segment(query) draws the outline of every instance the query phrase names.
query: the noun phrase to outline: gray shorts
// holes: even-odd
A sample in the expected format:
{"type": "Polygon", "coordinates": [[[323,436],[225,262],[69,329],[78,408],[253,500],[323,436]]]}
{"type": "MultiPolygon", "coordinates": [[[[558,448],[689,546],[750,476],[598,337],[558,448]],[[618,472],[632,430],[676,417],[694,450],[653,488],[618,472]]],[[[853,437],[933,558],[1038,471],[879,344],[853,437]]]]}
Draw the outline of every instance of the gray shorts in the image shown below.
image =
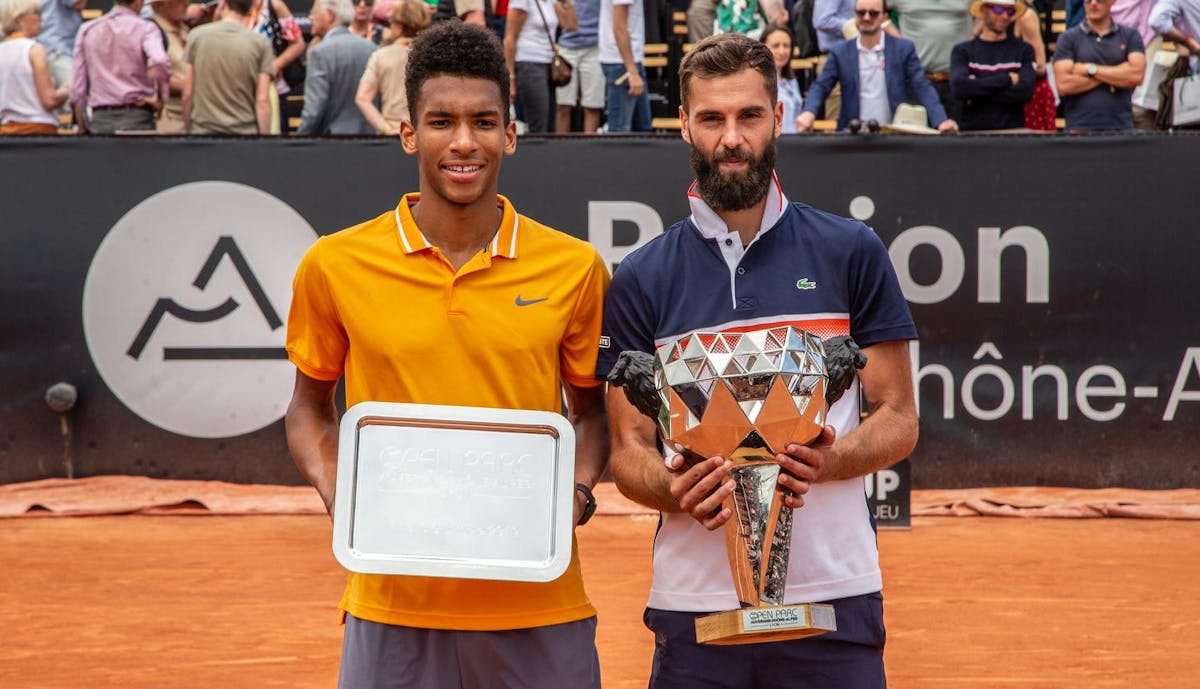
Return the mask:
{"type": "Polygon", "coordinates": [[[596,618],[543,627],[498,631],[462,631],[423,629],[383,624],[359,619],[347,614],[338,689],[600,689],[600,675],[598,657],[595,646],[596,618]]]}

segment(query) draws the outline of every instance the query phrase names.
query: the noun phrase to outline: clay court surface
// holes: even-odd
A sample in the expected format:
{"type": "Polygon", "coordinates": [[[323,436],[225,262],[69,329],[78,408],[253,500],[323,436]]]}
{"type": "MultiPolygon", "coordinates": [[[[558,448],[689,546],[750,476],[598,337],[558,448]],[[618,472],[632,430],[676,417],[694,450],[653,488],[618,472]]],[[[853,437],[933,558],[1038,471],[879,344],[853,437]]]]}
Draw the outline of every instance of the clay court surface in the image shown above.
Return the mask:
{"type": "MultiPolygon", "coordinates": [[[[344,576],[330,553],[330,521],[321,515],[203,516],[122,516],[0,519],[0,687],[28,689],[334,687],[341,639],[336,604],[344,576]]],[[[916,517],[913,530],[880,533],[889,633],[887,660],[890,686],[902,688],[1191,688],[1200,685],[1200,603],[1197,598],[1200,563],[1200,521],[1115,518],[916,517]]],[[[598,642],[605,688],[645,687],[653,639],[639,622],[647,588],[654,516],[606,514],[578,531],[587,588],[601,615],[598,642]]]]}

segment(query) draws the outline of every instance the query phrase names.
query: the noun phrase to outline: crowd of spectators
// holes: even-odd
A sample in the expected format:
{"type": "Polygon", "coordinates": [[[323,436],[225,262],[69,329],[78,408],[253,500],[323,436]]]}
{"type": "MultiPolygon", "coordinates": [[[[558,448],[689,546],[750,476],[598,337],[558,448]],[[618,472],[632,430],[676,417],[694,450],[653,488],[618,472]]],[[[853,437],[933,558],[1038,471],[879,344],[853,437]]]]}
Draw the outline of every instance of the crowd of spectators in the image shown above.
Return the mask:
{"type": "Polygon", "coordinates": [[[1200,0],[1066,0],[1066,26],[1048,27],[1052,8],[1038,0],[315,0],[307,15],[294,16],[285,0],[112,0],[112,10],[83,22],[87,0],[0,0],[0,134],[48,134],[73,125],[81,133],[152,131],[165,134],[289,134],[289,119],[300,135],[395,135],[407,114],[404,74],[410,40],[433,22],[458,20],[490,26],[503,44],[517,117],[527,132],[652,131],[652,89],[662,90],[671,79],[650,79],[646,67],[647,31],[664,41],[663,16],[685,11],[688,44],[715,33],[739,32],[761,40],[775,55],[785,134],[832,128],[937,132],[1057,129],[1060,115],[1067,131],[1161,129],[1170,126],[1171,81],[1189,75],[1200,46],[1200,0]],[[553,84],[551,63],[560,56],[573,67],[567,84],[553,84]],[[805,58],[803,74],[794,69],[797,58],[805,58]]]}

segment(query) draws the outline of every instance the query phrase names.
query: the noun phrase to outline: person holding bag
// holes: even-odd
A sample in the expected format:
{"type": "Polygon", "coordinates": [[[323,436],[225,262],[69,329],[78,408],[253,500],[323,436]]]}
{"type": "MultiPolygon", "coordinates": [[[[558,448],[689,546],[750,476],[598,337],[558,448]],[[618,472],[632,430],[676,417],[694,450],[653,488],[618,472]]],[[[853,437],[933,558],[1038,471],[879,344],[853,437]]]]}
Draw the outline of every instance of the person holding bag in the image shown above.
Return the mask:
{"type": "Polygon", "coordinates": [[[556,107],[554,71],[558,72],[557,79],[560,84],[570,79],[570,66],[559,55],[553,38],[559,27],[570,30],[578,27],[578,19],[571,0],[510,0],[506,24],[504,51],[510,75],[510,96],[520,103],[528,132],[535,133],[553,131],[556,107]]]}

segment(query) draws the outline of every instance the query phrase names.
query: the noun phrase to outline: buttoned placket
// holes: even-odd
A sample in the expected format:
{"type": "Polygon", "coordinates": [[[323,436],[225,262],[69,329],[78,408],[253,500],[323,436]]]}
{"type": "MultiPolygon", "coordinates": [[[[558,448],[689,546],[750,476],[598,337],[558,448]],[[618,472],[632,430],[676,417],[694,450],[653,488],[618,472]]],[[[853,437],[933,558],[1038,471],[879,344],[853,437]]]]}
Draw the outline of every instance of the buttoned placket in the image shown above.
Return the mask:
{"type": "Polygon", "coordinates": [[[492,265],[492,259],[486,247],[476,254],[456,271],[445,255],[434,245],[430,250],[433,256],[445,270],[453,273],[452,277],[446,282],[444,303],[448,315],[461,316],[465,313],[461,308],[458,296],[460,292],[460,281],[472,274],[489,269],[492,265]]]}
{"type": "Polygon", "coordinates": [[[770,206],[770,212],[765,209],[762,223],[759,230],[748,244],[743,245],[739,232],[729,230],[720,217],[697,196],[689,194],[689,201],[693,211],[691,219],[701,235],[714,242],[729,271],[731,306],[735,311],[739,308],[738,287],[738,277],[748,274],[748,269],[741,264],[750,248],[780,220],[787,201],[777,180],[773,174],[771,188],[768,192],[769,204],[779,203],[778,208],[770,206]]]}

